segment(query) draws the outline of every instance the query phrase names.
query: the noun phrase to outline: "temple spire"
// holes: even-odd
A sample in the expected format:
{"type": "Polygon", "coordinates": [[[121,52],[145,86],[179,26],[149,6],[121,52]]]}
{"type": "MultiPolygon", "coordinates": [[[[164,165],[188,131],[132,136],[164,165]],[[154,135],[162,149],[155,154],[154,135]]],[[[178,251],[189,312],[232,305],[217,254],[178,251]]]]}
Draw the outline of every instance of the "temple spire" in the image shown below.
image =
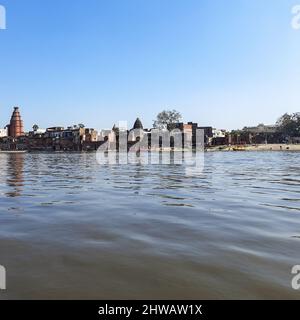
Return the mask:
{"type": "Polygon", "coordinates": [[[14,110],[11,117],[10,123],[8,127],[8,135],[11,137],[16,138],[24,135],[24,131],[23,122],[21,118],[20,112],[18,107],[14,107],[14,110]]]}
{"type": "Polygon", "coordinates": [[[143,129],[143,126],[141,120],[138,118],[137,118],[134,124],[133,129],[143,129]]]}

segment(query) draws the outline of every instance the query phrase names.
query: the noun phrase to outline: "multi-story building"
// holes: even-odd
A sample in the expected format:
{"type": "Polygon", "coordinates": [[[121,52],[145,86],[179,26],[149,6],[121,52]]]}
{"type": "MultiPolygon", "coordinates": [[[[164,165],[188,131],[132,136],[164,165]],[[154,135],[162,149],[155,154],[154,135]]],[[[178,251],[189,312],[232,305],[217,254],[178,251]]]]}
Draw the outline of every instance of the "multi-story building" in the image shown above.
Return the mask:
{"type": "Polygon", "coordinates": [[[188,124],[178,123],[176,126],[176,128],[178,128],[183,131],[186,131],[188,135],[189,140],[190,138],[189,134],[193,135],[192,136],[192,144],[195,148],[197,141],[197,130],[203,130],[204,132],[204,142],[206,145],[210,144],[211,140],[213,136],[213,128],[209,126],[198,126],[198,123],[190,122],[186,123],[188,124]]]}
{"type": "Polygon", "coordinates": [[[46,129],[45,133],[35,134],[30,134],[28,138],[28,143],[29,149],[34,150],[43,150],[66,151],[79,151],[84,150],[95,149],[98,145],[98,138],[97,131],[93,129],[84,128],[83,126],[72,126],[65,129],[64,127],[53,127],[46,129]]]}
{"type": "Polygon", "coordinates": [[[83,137],[83,141],[88,142],[97,142],[98,140],[98,132],[96,130],[92,129],[85,128],[84,136],[83,137]]]}

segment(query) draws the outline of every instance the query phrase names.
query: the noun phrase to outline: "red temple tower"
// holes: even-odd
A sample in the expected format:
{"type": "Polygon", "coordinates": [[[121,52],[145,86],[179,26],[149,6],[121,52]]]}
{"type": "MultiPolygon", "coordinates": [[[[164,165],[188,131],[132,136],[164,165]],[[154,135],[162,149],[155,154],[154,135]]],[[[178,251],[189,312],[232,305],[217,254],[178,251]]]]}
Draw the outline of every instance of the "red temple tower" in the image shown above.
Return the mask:
{"type": "Polygon", "coordinates": [[[19,137],[24,135],[24,131],[23,122],[21,118],[20,112],[18,107],[15,107],[11,118],[10,123],[8,126],[8,136],[15,138],[19,137]]]}

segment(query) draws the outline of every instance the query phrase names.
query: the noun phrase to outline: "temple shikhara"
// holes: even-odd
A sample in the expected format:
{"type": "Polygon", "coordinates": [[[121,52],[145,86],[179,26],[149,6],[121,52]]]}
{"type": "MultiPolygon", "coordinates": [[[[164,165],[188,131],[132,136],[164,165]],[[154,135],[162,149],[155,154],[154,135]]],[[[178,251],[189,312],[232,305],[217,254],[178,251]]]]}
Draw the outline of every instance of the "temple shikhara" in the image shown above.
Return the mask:
{"type": "Polygon", "coordinates": [[[13,138],[17,138],[23,136],[24,136],[24,129],[23,122],[21,118],[20,112],[18,107],[15,107],[13,113],[11,117],[10,124],[7,126],[8,136],[13,138]]]}

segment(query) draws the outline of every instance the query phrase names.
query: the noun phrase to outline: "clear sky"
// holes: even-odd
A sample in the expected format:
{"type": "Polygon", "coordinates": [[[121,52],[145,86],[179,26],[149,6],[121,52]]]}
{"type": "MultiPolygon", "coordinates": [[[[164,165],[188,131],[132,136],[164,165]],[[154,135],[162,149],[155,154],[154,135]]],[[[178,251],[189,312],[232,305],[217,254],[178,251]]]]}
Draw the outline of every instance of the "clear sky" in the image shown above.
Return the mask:
{"type": "Polygon", "coordinates": [[[282,113],[300,111],[300,32],[291,28],[291,9],[299,0],[94,0],[0,0],[7,10],[7,30],[0,30],[0,127],[8,123],[13,106],[20,106],[27,131],[36,123],[43,128],[56,125],[65,126],[80,123],[96,129],[109,128],[119,120],[128,120],[130,125],[138,115],[149,128],[157,113],[161,110],[175,108],[183,114],[185,121],[195,121],[202,125],[209,125],[219,128],[233,129],[260,123],[273,124],[282,113]]]}

